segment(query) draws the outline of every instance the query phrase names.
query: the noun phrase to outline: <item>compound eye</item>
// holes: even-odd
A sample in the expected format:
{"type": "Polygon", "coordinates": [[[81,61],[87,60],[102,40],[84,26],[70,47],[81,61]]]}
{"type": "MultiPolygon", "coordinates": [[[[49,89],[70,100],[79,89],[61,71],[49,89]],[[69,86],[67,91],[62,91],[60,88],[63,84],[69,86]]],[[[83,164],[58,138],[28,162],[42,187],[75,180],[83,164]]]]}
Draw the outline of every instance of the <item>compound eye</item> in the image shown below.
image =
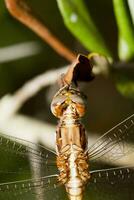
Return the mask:
{"type": "Polygon", "coordinates": [[[72,94],[71,97],[71,99],[74,103],[85,104],[84,98],[81,96],[76,94],[72,94]]]}
{"type": "Polygon", "coordinates": [[[62,116],[63,112],[66,99],[66,96],[60,94],[56,96],[55,96],[52,101],[51,106],[51,111],[53,114],[55,116],[59,118],[62,116]]]}
{"type": "Polygon", "coordinates": [[[85,102],[85,101],[83,97],[79,95],[73,94],[71,97],[71,99],[74,104],[76,110],[80,118],[81,117],[85,114],[86,109],[85,102]]]}

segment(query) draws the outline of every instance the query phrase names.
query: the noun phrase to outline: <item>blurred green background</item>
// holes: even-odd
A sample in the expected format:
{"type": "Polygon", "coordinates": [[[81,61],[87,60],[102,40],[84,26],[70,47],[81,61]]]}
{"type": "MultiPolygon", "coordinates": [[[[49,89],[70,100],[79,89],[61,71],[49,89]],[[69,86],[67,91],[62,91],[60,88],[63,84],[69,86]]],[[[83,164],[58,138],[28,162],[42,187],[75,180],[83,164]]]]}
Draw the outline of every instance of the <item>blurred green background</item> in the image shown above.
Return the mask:
{"type": "MultiPolygon", "coordinates": [[[[133,34],[133,19],[130,10],[130,4],[125,0],[125,7],[121,7],[122,1],[118,1],[119,5],[116,5],[117,1],[107,0],[100,0],[102,1],[92,0],[88,1],[72,0],[66,2],[58,0],[44,1],[28,0],[33,9],[40,17],[48,28],[66,45],[77,54],[78,53],[88,54],[93,51],[103,54],[113,59],[111,67],[110,75],[107,77],[99,75],[90,83],[80,85],[87,96],[87,112],[83,121],[88,131],[95,132],[102,134],[103,133],[134,112],[134,40],[132,44],[133,34]],[[74,27],[68,20],[68,16],[70,12],[74,13],[78,13],[78,23],[74,27]],[[127,11],[127,15],[122,16],[124,24],[119,20],[120,10],[118,12],[118,8],[125,8],[127,11]],[[124,46],[120,44],[120,40],[126,41],[122,44],[128,45],[128,51],[123,50],[124,46]],[[127,35],[126,28],[129,33],[129,28],[132,33],[127,35]],[[113,2],[115,3],[113,7],[113,2]]],[[[0,3],[0,94],[1,98],[5,94],[14,92],[18,89],[26,82],[37,75],[49,70],[62,67],[68,64],[66,60],[60,57],[49,45],[44,42],[30,30],[12,17],[8,12],[6,8],[3,0],[1,0],[0,3]],[[7,53],[5,59],[1,56],[4,50],[9,47],[14,51],[14,45],[26,43],[28,47],[30,41],[35,42],[38,51],[33,55],[26,55],[23,57],[11,59],[7,53]]],[[[33,117],[42,121],[46,121],[56,125],[57,119],[51,114],[50,107],[52,96],[55,90],[55,86],[51,86],[44,89],[35,96],[25,103],[20,112],[33,117]]],[[[22,49],[22,55],[24,50],[26,49],[22,49]]],[[[14,58],[16,53],[14,52],[14,58]]]]}

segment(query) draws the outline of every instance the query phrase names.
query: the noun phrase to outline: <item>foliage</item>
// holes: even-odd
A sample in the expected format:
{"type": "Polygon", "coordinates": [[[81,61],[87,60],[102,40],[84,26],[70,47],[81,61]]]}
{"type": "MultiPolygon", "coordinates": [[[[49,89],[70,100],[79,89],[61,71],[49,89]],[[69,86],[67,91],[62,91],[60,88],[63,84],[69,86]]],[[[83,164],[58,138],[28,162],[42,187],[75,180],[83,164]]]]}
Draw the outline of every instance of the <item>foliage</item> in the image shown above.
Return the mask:
{"type": "Polygon", "coordinates": [[[108,57],[111,57],[111,55],[110,51],[106,45],[104,40],[99,32],[92,19],[89,12],[86,7],[86,6],[83,1],[84,0],[67,0],[69,1],[63,0],[57,0],[59,8],[63,17],[65,23],[68,28],[76,38],[78,38],[81,43],[87,48],[87,50],[99,53],[108,57]]]}
{"type": "MultiPolygon", "coordinates": [[[[114,58],[109,50],[109,48],[105,45],[106,41],[103,39],[101,34],[98,30],[93,20],[90,15],[90,10],[87,10],[87,8],[83,0],[57,0],[62,16],[66,26],[77,39],[90,51],[94,51],[101,54],[111,58],[115,61],[115,58],[114,58]]],[[[113,0],[113,4],[116,21],[117,25],[118,33],[118,55],[116,55],[119,59],[120,63],[122,61],[126,61],[128,62],[134,58],[134,29],[130,11],[127,4],[127,1],[121,0],[113,0]]],[[[115,82],[117,86],[117,89],[124,95],[128,97],[133,97],[134,95],[134,74],[131,80],[130,81],[128,76],[127,78],[127,73],[122,75],[122,72],[120,72],[122,78],[116,78],[119,76],[114,76],[115,78],[115,82]]],[[[127,69],[127,63],[125,63],[126,67],[127,69]]],[[[129,72],[129,69],[125,70],[129,72]]],[[[106,25],[106,20],[104,22],[106,25]]],[[[113,67],[115,64],[114,62],[113,67]]],[[[116,73],[116,71],[113,72],[116,73]]]]}

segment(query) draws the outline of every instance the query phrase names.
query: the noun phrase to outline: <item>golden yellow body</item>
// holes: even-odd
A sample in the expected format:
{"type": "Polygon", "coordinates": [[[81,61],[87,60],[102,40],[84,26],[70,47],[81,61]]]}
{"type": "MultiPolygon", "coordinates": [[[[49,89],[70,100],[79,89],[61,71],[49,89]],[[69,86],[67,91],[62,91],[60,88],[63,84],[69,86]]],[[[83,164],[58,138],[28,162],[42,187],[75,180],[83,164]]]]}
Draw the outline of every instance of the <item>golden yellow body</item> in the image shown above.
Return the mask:
{"type": "Polygon", "coordinates": [[[66,86],[57,93],[54,98],[52,102],[51,108],[54,115],[60,118],[60,121],[57,130],[56,136],[57,154],[57,166],[60,173],[59,177],[59,181],[64,184],[70,200],[82,200],[84,188],[87,181],[90,177],[88,166],[88,158],[85,152],[87,146],[87,142],[85,134],[85,130],[80,121],[80,117],[84,116],[85,110],[85,105],[84,100],[82,94],[78,91],[74,89],[69,86],[66,86]]]}

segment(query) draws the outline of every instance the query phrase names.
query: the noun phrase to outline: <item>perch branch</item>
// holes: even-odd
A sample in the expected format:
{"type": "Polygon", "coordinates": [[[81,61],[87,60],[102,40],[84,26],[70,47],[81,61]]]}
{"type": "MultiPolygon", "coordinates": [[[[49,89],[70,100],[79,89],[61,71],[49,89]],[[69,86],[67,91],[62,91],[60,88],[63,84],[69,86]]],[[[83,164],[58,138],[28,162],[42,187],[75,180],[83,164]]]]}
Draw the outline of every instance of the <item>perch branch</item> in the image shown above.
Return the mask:
{"type": "Polygon", "coordinates": [[[62,43],[59,39],[55,37],[43,23],[38,19],[37,18],[30,7],[26,2],[25,4],[25,0],[5,0],[5,1],[7,8],[12,15],[13,16],[32,30],[45,41],[59,54],[69,61],[69,62],[73,62],[76,57],[74,53],[62,43]]]}
{"type": "Polygon", "coordinates": [[[2,119],[0,120],[7,118],[12,115],[16,113],[27,100],[35,95],[44,87],[46,87],[55,83],[59,77],[60,74],[64,73],[67,69],[67,67],[61,67],[63,68],[51,70],[42,74],[37,76],[31,80],[27,82],[12,95],[5,95],[5,96],[1,98],[0,103],[1,112],[3,113],[2,115],[2,119]]]}
{"type": "Polygon", "coordinates": [[[14,93],[15,102],[18,102],[16,106],[17,111],[23,104],[25,102],[30,98],[37,94],[43,87],[48,87],[46,86],[54,84],[57,80],[60,74],[64,73],[66,71],[67,67],[63,67],[63,68],[51,70],[40,75],[36,77],[29,81],[25,84],[18,90],[14,93]]]}
{"type": "Polygon", "coordinates": [[[41,52],[41,48],[39,44],[37,42],[33,41],[25,42],[21,43],[8,46],[4,47],[1,47],[0,50],[0,63],[4,63],[19,59],[23,59],[21,58],[32,56],[40,53],[41,52]]]}

